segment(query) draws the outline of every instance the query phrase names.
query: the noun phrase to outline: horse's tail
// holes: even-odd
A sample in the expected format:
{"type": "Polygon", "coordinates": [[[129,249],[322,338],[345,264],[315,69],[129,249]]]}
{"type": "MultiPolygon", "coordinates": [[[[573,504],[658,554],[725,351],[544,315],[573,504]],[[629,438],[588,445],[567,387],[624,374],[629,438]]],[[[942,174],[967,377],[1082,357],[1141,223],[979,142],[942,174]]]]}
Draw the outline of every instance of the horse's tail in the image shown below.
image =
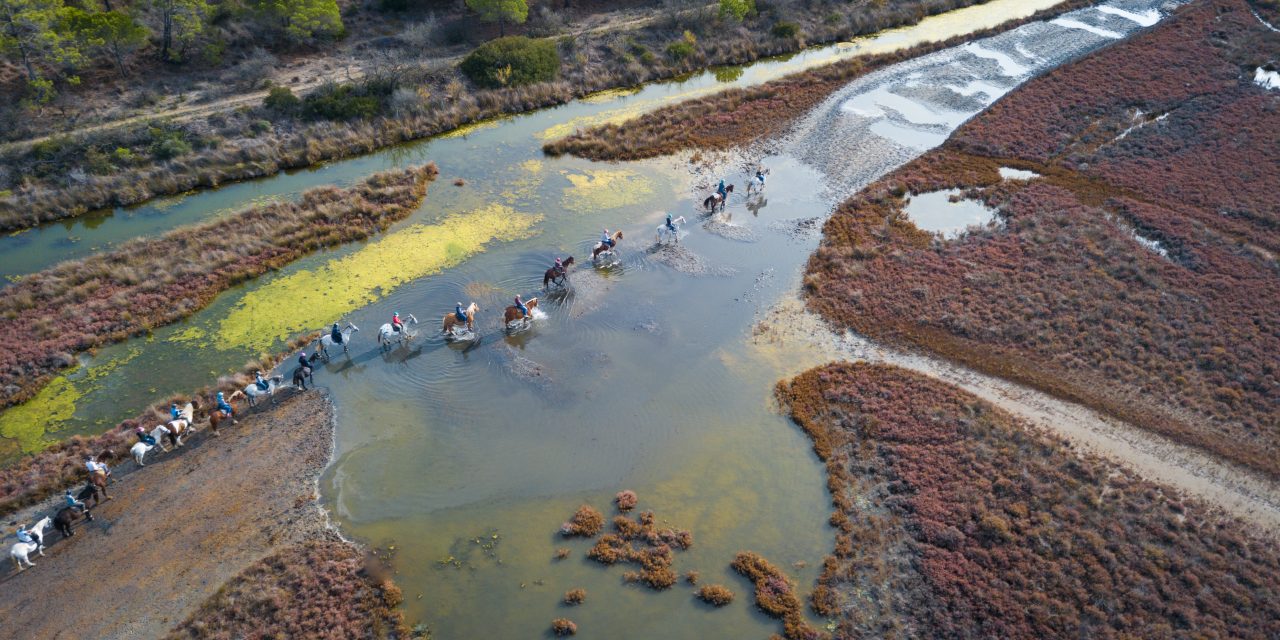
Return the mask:
{"type": "Polygon", "coordinates": [[[552,271],[549,270],[544,273],[544,285],[543,283],[544,288],[548,286],[551,276],[552,271]]]}

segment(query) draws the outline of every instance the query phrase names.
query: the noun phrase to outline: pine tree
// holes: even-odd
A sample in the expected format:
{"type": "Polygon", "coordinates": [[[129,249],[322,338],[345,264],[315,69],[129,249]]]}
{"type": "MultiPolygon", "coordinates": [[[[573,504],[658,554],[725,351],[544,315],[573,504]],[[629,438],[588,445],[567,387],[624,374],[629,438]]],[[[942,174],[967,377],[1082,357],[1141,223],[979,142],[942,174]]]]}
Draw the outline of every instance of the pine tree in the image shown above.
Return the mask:
{"type": "Polygon", "coordinates": [[[187,45],[194,41],[204,30],[205,19],[209,12],[209,7],[206,0],[150,0],[150,4],[159,23],[159,30],[161,34],[161,47],[159,55],[162,60],[169,61],[174,59],[172,51],[176,45],[187,45]]]}
{"type": "MultiPolygon", "coordinates": [[[[46,103],[54,97],[53,82],[44,76],[41,65],[76,66],[82,59],[82,53],[74,39],[62,29],[65,8],[60,0],[0,0],[0,53],[20,64],[24,70],[34,103],[46,103]]],[[[75,82],[79,79],[71,75],[68,80],[75,82]]]]}
{"type": "Polygon", "coordinates": [[[336,0],[259,0],[256,4],[258,11],[276,23],[288,39],[294,42],[305,42],[315,38],[338,37],[345,32],[336,0]]]}
{"type": "Polygon", "coordinates": [[[124,59],[145,44],[151,31],[126,14],[116,11],[86,12],[72,8],[70,16],[72,27],[82,45],[86,48],[111,57],[115,64],[122,78],[127,76],[124,59]]]}

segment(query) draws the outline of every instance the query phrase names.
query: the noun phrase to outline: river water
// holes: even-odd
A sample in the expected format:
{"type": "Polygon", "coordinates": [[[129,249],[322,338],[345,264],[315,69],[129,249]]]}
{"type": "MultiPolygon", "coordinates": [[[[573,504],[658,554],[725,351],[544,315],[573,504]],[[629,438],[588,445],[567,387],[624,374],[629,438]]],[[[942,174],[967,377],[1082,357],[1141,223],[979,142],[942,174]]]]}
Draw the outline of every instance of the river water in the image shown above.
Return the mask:
{"type": "MultiPolygon", "coordinates": [[[[890,133],[907,127],[942,136],[990,100],[935,102],[929,86],[1010,87],[1070,56],[1113,40],[1095,31],[1131,33],[1160,2],[1110,2],[1120,13],[1088,9],[1067,18],[1097,28],[1031,24],[1014,34],[943,53],[958,64],[908,64],[875,74],[884,81],[818,110],[832,133],[860,149],[890,149],[892,159],[851,177],[800,153],[765,158],[770,184],[764,197],[733,197],[725,214],[709,220],[695,209],[710,179],[673,159],[611,165],[541,157],[540,143],[592,123],[620,120],[656,106],[730,86],[754,84],[834,59],[963,33],[1035,11],[1053,3],[998,0],[876,37],[627,92],[612,92],[351,160],[8,237],[0,245],[4,274],[17,275],[133,237],[220,215],[256,199],[288,197],[316,184],[348,184],[378,170],[434,159],[443,171],[420,211],[378,238],[315,255],[226,293],[190,320],[102,350],[29,402],[0,414],[6,455],[113,424],[163,394],[200,386],[300,331],[317,329],[339,318],[360,326],[350,353],[317,370],[316,380],[330,389],[338,414],[336,458],[322,480],[322,498],[344,533],[383,548],[392,547],[408,618],[428,624],[439,638],[542,636],[553,617],[572,617],[583,632],[633,638],[767,637],[777,626],[750,607],[750,586],[727,568],[735,552],[754,549],[788,570],[806,592],[832,545],[823,472],[804,436],[776,411],[771,386],[790,369],[788,354],[750,341],[753,325],[774,302],[794,289],[799,268],[817,243],[816,226],[846,192],[923,150],[919,140],[890,133]],[[734,605],[714,612],[698,604],[684,584],[661,594],[622,583],[622,567],[604,568],[585,559],[586,543],[560,540],[557,527],[583,502],[611,514],[610,498],[621,489],[633,489],[662,522],[693,531],[695,546],[676,557],[676,571],[699,570],[703,582],[724,582],[740,595],[734,605]],[[456,302],[478,302],[480,339],[473,344],[449,344],[436,335],[441,317],[456,302]],[[411,345],[383,352],[373,338],[394,311],[418,316],[421,333],[411,345]],[[497,318],[513,295],[540,296],[541,315],[531,329],[507,336],[497,318]],[[585,257],[604,226],[625,232],[617,264],[597,271],[585,257]],[[578,257],[570,292],[541,293],[541,275],[554,256],[578,257]],[[678,247],[655,247],[654,232],[666,210],[687,217],[678,247]],[[564,590],[586,588],[588,603],[571,611],[558,604],[564,590]],[[572,550],[566,561],[552,559],[559,546],[572,550]],[[1018,49],[1035,42],[1034,61],[1018,49]],[[1056,37],[1063,55],[1050,59],[1056,37]]],[[[724,168],[730,182],[745,187],[739,168],[724,168]]]]}

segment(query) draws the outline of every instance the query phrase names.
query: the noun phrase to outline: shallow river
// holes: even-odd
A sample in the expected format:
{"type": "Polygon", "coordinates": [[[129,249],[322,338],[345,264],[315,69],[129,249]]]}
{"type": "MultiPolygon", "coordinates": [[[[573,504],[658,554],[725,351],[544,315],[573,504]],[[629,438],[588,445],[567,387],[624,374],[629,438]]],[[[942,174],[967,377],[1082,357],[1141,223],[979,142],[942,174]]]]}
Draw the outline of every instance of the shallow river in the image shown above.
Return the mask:
{"type": "MultiPolygon", "coordinates": [[[[786,155],[765,158],[771,180],[765,196],[747,200],[739,192],[712,225],[694,209],[708,181],[674,160],[605,165],[540,156],[541,142],[595,122],[616,121],[662,104],[732,85],[753,84],[831,59],[962,34],[1053,3],[997,0],[859,43],[816,49],[788,58],[592,98],[299,173],[238,185],[3,239],[3,273],[22,274],[123,240],[218,215],[255,199],[291,196],[314,184],[348,184],[378,170],[434,159],[443,171],[419,212],[375,240],[316,255],[225,294],[189,321],[157,331],[153,337],[106,348],[27,404],[0,414],[7,456],[74,433],[99,431],[161,395],[205,384],[289,336],[343,318],[360,326],[350,353],[317,370],[317,381],[330,389],[338,411],[337,457],[322,481],[323,498],[343,532],[393,552],[409,619],[427,623],[439,638],[542,636],[552,617],[571,616],[583,632],[633,638],[767,637],[778,626],[751,608],[750,587],[727,568],[736,551],[754,549],[790,571],[806,592],[832,545],[823,472],[803,435],[778,414],[771,400],[772,385],[789,369],[789,354],[750,344],[752,325],[794,285],[800,267],[817,242],[812,219],[827,215],[837,196],[921,151],[920,137],[898,139],[892,132],[907,128],[943,135],[990,100],[928,104],[926,91],[895,91],[894,86],[931,87],[929,73],[947,74],[936,85],[1008,88],[1061,61],[1045,56],[1056,38],[1064,56],[1096,47],[1140,26],[1134,17],[1089,8],[1068,18],[1093,27],[1030,25],[1024,36],[980,43],[974,60],[957,65],[916,63],[876,75],[888,80],[822,109],[890,123],[877,128],[861,120],[834,124],[851,144],[897,149],[891,161],[852,177],[786,155]],[[661,594],[621,583],[622,567],[604,568],[585,559],[586,543],[559,540],[558,526],[584,501],[610,514],[613,493],[632,488],[660,520],[694,532],[694,548],[676,556],[676,571],[699,570],[703,581],[724,582],[740,595],[732,606],[713,612],[697,604],[684,584],[661,594]],[[442,313],[473,300],[479,304],[480,341],[467,345],[446,343],[436,336],[442,313]],[[516,293],[540,297],[542,315],[528,331],[505,336],[496,317],[516,293]],[[421,319],[413,346],[380,352],[373,337],[394,310],[421,319]],[[585,259],[602,227],[625,231],[617,265],[597,271],[585,259]],[[579,258],[570,293],[541,294],[541,274],[556,255],[579,258]],[[655,248],[654,233],[664,210],[688,217],[679,247],[655,248]],[[587,604],[571,611],[558,604],[564,590],[586,588],[587,604]],[[1037,60],[1022,58],[1016,45],[1033,42],[1037,60]],[[573,550],[567,561],[552,560],[558,546],[573,550]]],[[[1139,17],[1162,2],[1120,2],[1114,6],[1139,17]]],[[[741,190],[745,177],[736,166],[724,169],[741,190]]]]}

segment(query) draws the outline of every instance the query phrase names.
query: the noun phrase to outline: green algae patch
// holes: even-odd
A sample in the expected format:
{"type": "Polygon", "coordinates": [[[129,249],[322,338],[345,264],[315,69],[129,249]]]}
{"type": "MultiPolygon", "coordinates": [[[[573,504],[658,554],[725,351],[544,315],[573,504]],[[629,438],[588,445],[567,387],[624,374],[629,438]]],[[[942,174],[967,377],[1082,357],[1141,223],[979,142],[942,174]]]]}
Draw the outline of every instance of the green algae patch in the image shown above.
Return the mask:
{"type": "Polygon", "coordinates": [[[589,169],[580,171],[565,171],[564,175],[573,185],[564,192],[561,203],[565,209],[580,213],[590,213],[602,210],[618,208],[646,200],[654,194],[652,182],[644,176],[634,171],[617,169],[589,169]]]}
{"type": "MultiPolygon", "coordinates": [[[[400,285],[456,265],[482,251],[490,241],[507,241],[529,236],[542,216],[522,214],[502,204],[492,204],[467,213],[450,216],[435,224],[413,226],[385,237],[353,253],[312,270],[297,272],[275,280],[246,294],[218,326],[217,335],[221,344],[238,345],[264,350],[296,333],[325,326],[346,314],[371,303],[400,285]]],[[[405,310],[430,318],[429,309],[405,310]]]]}
{"type": "Polygon", "coordinates": [[[47,425],[64,422],[72,418],[82,392],[65,374],[55,378],[51,381],[27,402],[10,408],[0,415],[0,436],[15,442],[23,453],[32,453],[40,450],[49,444],[45,437],[47,425]]]}
{"type": "Polygon", "coordinates": [[[460,126],[450,131],[441,134],[437,137],[440,139],[448,139],[463,138],[478,131],[496,128],[505,118],[480,121],[465,125],[460,126]]]}
{"type": "Polygon", "coordinates": [[[545,175],[545,163],[538,159],[530,159],[518,164],[519,171],[516,176],[504,182],[505,189],[500,195],[503,200],[512,205],[532,203],[536,197],[538,188],[543,184],[545,175]]]}

